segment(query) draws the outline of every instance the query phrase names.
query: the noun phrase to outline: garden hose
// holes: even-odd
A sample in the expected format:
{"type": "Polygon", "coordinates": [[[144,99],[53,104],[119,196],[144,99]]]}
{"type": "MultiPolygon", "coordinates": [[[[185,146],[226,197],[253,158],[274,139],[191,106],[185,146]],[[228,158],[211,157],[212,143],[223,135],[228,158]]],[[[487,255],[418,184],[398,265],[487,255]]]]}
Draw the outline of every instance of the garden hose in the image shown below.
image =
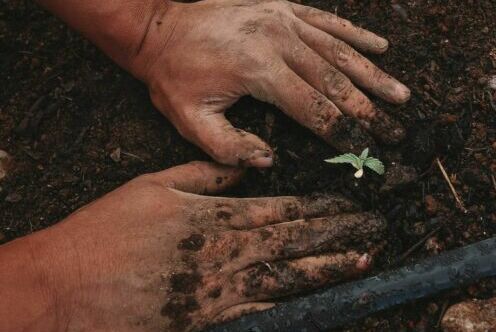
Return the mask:
{"type": "Polygon", "coordinates": [[[289,331],[300,332],[325,331],[355,322],[360,319],[377,312],[410,301],[433,295],[438,292],[473,282],[483,278],[496,276],[496,237],[464,247],[443,253],[437,256],[429,258],[418,263],[362,280],[343,284],[330,289],[282,303],[269,310],[245,316],[237,320],[211,328],[210,332],[266,332],[289,331]]]}

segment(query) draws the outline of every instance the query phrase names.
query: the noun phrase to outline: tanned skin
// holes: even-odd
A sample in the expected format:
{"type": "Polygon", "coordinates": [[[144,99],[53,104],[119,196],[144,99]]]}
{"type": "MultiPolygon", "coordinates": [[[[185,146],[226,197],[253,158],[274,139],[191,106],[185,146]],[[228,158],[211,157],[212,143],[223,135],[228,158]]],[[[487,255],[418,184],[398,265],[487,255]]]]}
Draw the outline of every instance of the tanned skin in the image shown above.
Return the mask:
{"type": "Polygon", "coordinates": [[[276,298],[359,276],[371,266],[371,257],[380,247],[386,225],[382,216],[361,212],[357,206],[343,198],[330,196],[308,198],[288,197],[238,199],[200,196],[204,193],[216,193],[236,183],[241,175],[241,170],[202,162],[196,162],[157,173],[141,176],[73,214],[53,227],[13,241],[0,247],[0,265],[4,267],[0,276],[0,324],[7,331],[197,331],[211,324],[232,319],[249,312],[271,308],[276,298]]]}
{"type": "MultiPolygon", "coordinates": [[[[270,308],[276,298],[356,276],[368,269],[385,226],[381,216],[360,212],[355,205],[341,198],[325,197],[310,199],[291,197],[240,199],[199,196],[205,193],[216,193],[235,183],[242,173],[239,169],[205,163],[193,163],[157,173],[140,177],[76,212],[53,227],[16,240],[0,247],[0,263],[4,268],[0,274],[0,326],[7,331],[195,331],[210,324],[235,318],[245,313],[270,308]]],[[[116,62],[146,84],[155,105],[176,127],[183,136],[200,147],[220,163],[233,166],[271,167],[274,153],[267,144],[254,135],[235,128],[224,118],[224,110],[245,94],[271,103],[339,149],[355,152],[375,139],[394,144],[404,137],[404,128],[373,104],[360,88],[393,103],[405,103],[411,94],[408,88],[379,69],[355,50],[380,54],[388,49],[388,41],[327,12],[281,0],[209,0],[188,4],[159,0],[39,0],[40,4],[82,33],[116,62]],[[359,143],[349,137],[351,132],[362,138],[359,143]]]]}
{"type": "Polygon", "coordinates": [[[44,6],[67,22],[72,27],[81,32],[124,68],[148,85],[153,103],[176,127],[183,136],[200,147],[215,160],[223,164],[262,167],[270,167],[273,162],[273,150],[256,135],[235,128],[224,118],[224,111],[242,96],[249,95],[272,104],[340,150],[358,152],[374,144],[372,137],[388,144],[398,143],[406,134],[401,125],[375,106],[359,87],[391,103],[405,103],[411,95],[408,88],[378,68],[354,49],[379,55],[388,49],[388,41],[347,21],[327,12],[281,0],[208,0],[187,4],[161,0],[37,0],[44,6]]]}

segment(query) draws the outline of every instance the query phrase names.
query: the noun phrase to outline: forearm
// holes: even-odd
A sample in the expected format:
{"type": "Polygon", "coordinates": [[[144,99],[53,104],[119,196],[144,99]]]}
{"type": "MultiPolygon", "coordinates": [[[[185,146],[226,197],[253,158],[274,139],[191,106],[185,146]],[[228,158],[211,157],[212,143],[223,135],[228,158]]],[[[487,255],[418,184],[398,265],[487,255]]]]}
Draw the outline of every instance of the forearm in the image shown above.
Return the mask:
{"type": "Polygon", "coordinates": [[[47,284],[57,287],[46,273],[40,269],[40,265],[45,263],[44,260],[39,260],[37,240],[32,241],[33,235],[19,240],[0,246],[0,265],[3,269],[0,273],[0,326],[6,331],[37,330],[56,331],[60,322],[55,305],[55,299],[52,295],[52,287],[47,288],[47,284]]]}
{"type": "Polygon", "coordinates": [[[151,23],[156,15],[164,15],[168,6],[169,0],[83,0],[37,0],[41,5],[62,19],[70,26],[81,33],[121,66],[136,75],[141,75],[134,72],[133,63],[143,46],[151,23]]]}

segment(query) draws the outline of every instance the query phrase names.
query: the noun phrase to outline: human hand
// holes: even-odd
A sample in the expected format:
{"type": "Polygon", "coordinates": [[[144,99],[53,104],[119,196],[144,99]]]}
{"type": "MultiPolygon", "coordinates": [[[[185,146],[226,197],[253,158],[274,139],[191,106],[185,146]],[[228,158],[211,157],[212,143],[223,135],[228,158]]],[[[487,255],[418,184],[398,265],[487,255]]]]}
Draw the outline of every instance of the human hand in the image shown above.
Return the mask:
{"type": "Polygon", "coordinates": [[[382,71],[353,49],[351,45],[362,51],[380,54],[388,49],[388,41],[374,34],[354,26],[350,22],[323,11],[281,0],[205,0],[189,4],[164,2],[150,21],[145,38],[131,70],[149,85],[151,97],[155,105],[176,127],[183,136],[200,147],[217,161],[224,164],[260,167],[270,167],[273,162],[273,152],[266,143],[254,135],[233,127],[224,116],[224,111],[242,96],[249,95],[277,106],[289,116],[308,128],[341,151],[359,153],[366,147],[375,145],[368,133],[385,143],[398,143],[406,134],[401,125],[375,106],[358,87],[363,88],[391,103],[404,103],[411,97],[409,89],[382,71]]]}
{"type": "MultiPolygon", "coordinates": [[[[54,308],[57,326],[78,330],[133,331],[186,331],[199,330],[210,324],[232,319],[249,312],[271,308],[273,299],[357,276],[368,269],[385,227],[385,221],[379,216],[368,213],[359,213],[357,206],[343,198],[327,196],[308,198],[285,197],[240,199],[201,196],[193,193],[217,192],[235,183],[240,177],[239,170],[207,163],[196,162],[138,178],[80,210],[52,228],[22,239],[11,245],[29,249],[36,264],[44,272],[31,274],[35,280],[44,280],[46,308],[54,308]]],[[[10,290],[16,286],[6,282],[10,290]]],[[[13,275],[18,280],[20,273],[13,275]]]]}

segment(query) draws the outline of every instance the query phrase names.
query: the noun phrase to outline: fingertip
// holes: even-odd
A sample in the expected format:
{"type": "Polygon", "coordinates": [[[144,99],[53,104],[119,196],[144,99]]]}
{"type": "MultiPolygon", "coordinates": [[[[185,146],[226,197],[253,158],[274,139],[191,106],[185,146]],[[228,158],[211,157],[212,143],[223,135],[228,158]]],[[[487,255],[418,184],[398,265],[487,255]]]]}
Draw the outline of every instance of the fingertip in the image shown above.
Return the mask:
{"type": "Polygon", "coordinates": [[[273,160],[272,158],[268,158],[262,157],[263,158],[258,158],[250,162],[252,167],[261,168],[269,168],[273,166],[273,160]]]}
{"type": "Polygon", "coordinates": [[[377,36],[377,38],[376,42],[374,46],[375,46],[374,48],[377,54],[382,54],[386,52],[389,48],[389,42],[387,39],[377,36]]]}
{"type": "Polygon", "coordinates": [[[356,265],[355,265],[358,270],[363,272],[366,271],[367,271],[372,267],[373,263],[373,258],[372,256],[368,254],[364,254],[357,260],[356,265]]]}
{"type": "Polygon", "coordinates": [[[386,39],[366,30],[359,28],[365,33],[362,33],[362,40],[355,42],[357,43],[356,47],[362,51],[371,53],[376,54],[382,54],[386,52],[389,48],[389,41],[386,39]]]}
{"type": "Polygon", "coordinates": [[[245,162],[246,166],[256,167],[257,168],[268,168],[273,166],[273,152],[270,150],[256,150],[256,151],[252,153],[250,157],[245,162]]]}
{"type": "Polygon", "coordinates": [[[395,102],[398,104],[402,104],[407,102],[411,97],[411,90],[403,84],[400,83],[395,86],[394,90],[395,102]]]}

